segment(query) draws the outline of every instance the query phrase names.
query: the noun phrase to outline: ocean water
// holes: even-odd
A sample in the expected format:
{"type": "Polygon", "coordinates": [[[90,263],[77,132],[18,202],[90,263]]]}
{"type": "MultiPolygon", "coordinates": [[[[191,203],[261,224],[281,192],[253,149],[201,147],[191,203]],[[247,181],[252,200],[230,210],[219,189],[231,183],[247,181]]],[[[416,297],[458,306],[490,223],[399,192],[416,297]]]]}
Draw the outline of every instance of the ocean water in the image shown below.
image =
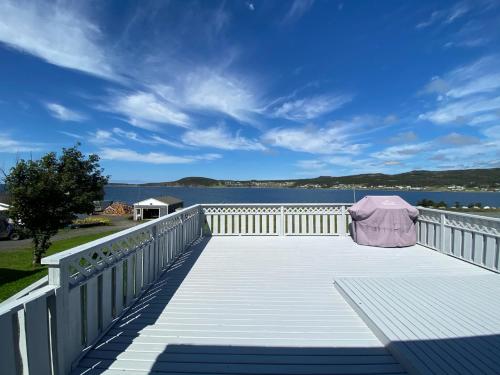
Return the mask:
{"type": "Polygon", "coordinates": [[[105,199],[123,201],[131,204],[138,201],[152,197],[166,195],[170,195],[184,200],[185,206],[200,203],[351,203],[360,199],[366,195],[398,195],[413,205],[418,201],[425,198],[435,201],[443,201],[452,206],[458,201],[462,205],[479,202],[484,206],[491,206],[500,207],[500,193],[492,192],[477,193],[473,192],[431,192],[409,191],[358,190],[356,190],[354,198],[353,190],[270,188],[212,188],[190,187],[142,187],[130,186],[126,187],[116,186],[107,186],[105,190],[105,199]]]}

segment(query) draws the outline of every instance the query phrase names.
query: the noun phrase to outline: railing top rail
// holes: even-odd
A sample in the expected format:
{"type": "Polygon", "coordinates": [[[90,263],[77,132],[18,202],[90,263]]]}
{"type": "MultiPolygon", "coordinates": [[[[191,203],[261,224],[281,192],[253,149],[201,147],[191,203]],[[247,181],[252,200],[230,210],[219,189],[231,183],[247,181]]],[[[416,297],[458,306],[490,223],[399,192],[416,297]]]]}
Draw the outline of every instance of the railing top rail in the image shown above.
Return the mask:
{"type": "Polygon", "coordinates": [[[349,206],[354,204],[353,202],[349,203],[315,203],[300,202],[296,203],[204,203],[199,205],[203,207],[209,206],[211,207],[215,206],[222,207],[229,207],[246,206],[244,207],[252,206],[256,206],[260,207],[265,206],[273,207],[286,206],[284,207],[291,206],[326,206],[330,205],[341,206],[349,206]]]}
{"type": "Polygon", "coordinates": [[[23,308],[24,304],[41,297],[49,295],[53,293],[57,287],[51,285],[47,285],[28,294],[16,300],[8,302],[2,303],[0,306],[0,316],[8,312],[14,312],[23,308]]]}
{"type": "Polygon", "coordinates": [[[430,208],[420,206],[416,207],[420,210],[428,211],[437,213],[441,213],[459,216],[466,217],[472,219],[476,219],[486,220],[500,224],[500,218],[491,217],[487,216],[483,216],[478,214],[472,214],[459,212],[455,212],[446,210],[430,208]]]}
{"type": "Polygon", "coordinates": [[[100,246],[104,246],[126,236],[140,231],[146,229],[152,228],[157,224],[162,222],[179,216],[193,209],[200,207],[200,205],[196,204],[170,214],[161,217],[115,233],[107,236],[84,244],[62,252],[46,257],[42,259],[42,264],[49,265],[59,265],[62,260],[73,257],[81,252],[86,251],[94,247],[100,246]]]}

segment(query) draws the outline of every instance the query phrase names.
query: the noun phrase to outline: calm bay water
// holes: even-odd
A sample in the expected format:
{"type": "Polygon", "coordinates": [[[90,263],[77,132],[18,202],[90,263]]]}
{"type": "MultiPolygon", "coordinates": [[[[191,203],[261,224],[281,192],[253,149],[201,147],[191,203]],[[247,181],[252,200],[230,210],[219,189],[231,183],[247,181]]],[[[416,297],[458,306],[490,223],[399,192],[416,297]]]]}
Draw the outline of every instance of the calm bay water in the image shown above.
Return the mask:
{"type": "MultiPolygon", "coordinates": [[[[187,187],[130,187],[109,186],[105,188],[106,193],[105,200],[117,200],[132,203],[155,196],[170,195],[184,200],[185,206],[200,203],[350,203],[354,201],[353,190],[309,189],[272,188],[209,188],[187,187]]],[[[479,202],[484,206],[500,207],[500,193],[488,192],[481,193],[467,192],[436,192],[402,191],[356,190],[356,201],[367,195],[398,195],[412,204],[416,204],[417,201],[425,198],[435,201],[443,201],[452,206],[458,201],[462,205],[479,202]]]]}

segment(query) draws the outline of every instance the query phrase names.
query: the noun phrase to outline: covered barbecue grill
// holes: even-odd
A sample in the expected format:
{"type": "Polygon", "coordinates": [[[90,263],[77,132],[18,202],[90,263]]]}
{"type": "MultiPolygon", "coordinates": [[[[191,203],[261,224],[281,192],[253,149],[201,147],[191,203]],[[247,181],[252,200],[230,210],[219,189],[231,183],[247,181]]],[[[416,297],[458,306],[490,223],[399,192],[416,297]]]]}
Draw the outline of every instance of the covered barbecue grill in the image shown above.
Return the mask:
{"type": "Polygon", "coordinates": [[[348,209],[352,217],[351,232],[354,241],[362,245],[385,247],[402,247],[415,245],[416,241],[416,230],[415,223],[418,216],[418,210],[414,207],[398,196],[366,196],[348,209]]]}

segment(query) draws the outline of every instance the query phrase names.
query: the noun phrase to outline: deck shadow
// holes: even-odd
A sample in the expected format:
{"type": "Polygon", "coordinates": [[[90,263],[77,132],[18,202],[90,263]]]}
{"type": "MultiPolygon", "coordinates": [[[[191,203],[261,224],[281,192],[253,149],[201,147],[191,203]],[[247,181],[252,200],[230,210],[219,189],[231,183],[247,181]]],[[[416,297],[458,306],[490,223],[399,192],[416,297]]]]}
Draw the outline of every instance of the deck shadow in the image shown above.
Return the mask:
{"type": "Polygon", "coordinates": [[[500,335],[484,336],[398,342],[397,345],[405,345],[407,350],[421,358],[414,362],[408,361],[412,357],[407,357],[405,361],[398,362],[385,348],[339,347],[334,348],[290,347],[231,346],[203,345],[168,345],[160,353],[148,350],[123,353],[126,348],[123,344],[111,342],[105,345],[90,358],[85,360],[85,366],[91,370],[83,370],[78,374],[95,375],[105,374],[142,375],[190,374],[263,375],[279,375],[291,374],[295,375],[336,374],[365,375],[369,374],[390,375],[416,374],[420,375],[435,374],[465,375],[472,374],[500,374],[499,353],[500,335]],[[421,352],[422,348],[435,348],[437,347],[462,348],[462,357],[453,356],[445,350],[436,352],[428,351],[426,355],[421,352]],[[479,362],[474,356],[474,348],[485,348],[485,344],[490,345],[488,357],[482,357],[479,362]],[[438,362],[433,360],[432,356],[440,358],[438,362]]]}
{"type": "MultiPolygon", "coordinates": [[[[80,363],[97,351],[108,342],[120,341],[120,345],[125,351],[128,346],[133,343],[134,338],[138,337],[141,330],[149,326],[153,326],[163,310],[168,304],[204,250],[211,237],[204,237],[196,241],[182,254],[173,263],[148,289],[111,328],[107,334],[101,339],[99,343],[84,356],[80,363]]],[[[78,371],[74,373],[82,373],[78,371]]]]}

